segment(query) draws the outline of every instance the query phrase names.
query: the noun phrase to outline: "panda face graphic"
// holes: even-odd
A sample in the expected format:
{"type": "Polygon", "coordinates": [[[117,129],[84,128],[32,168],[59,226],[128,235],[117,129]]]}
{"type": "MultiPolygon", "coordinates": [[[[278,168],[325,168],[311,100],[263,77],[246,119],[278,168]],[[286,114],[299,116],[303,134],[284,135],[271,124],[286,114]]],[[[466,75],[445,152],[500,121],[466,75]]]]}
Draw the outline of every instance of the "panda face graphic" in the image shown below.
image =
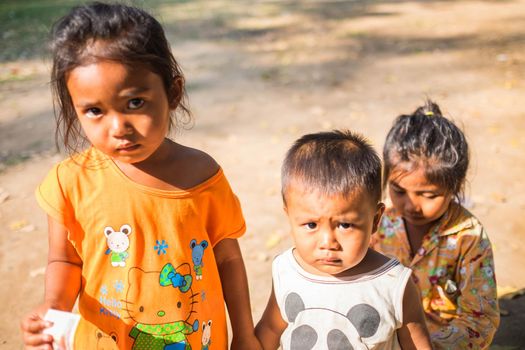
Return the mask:
{"type": "Polygon", "coordinates": [[[297,293],[290,293],[285,300],[285,312],[290,323],[286,331],[290,333],[290,344],[283,344],[285,348],[292,350],[318,350],[322,349],[335,350],[354,350],[367,349],[366,345],[362,342],[361,338],[371,337],[376,333],[380,323],[380,316],[376,309],[367,304],[359,304],[354,306],[348,311],[346,315],[335,311],[323,308],[306,308],[302,299],[297,293]]]}

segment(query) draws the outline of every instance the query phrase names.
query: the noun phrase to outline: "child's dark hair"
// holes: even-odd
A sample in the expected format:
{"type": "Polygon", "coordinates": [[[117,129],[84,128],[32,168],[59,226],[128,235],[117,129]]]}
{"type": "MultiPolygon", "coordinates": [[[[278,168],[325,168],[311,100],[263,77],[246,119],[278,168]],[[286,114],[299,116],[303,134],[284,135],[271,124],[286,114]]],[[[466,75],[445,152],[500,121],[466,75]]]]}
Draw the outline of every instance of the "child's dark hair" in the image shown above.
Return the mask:
{"type": "Polygon", "coordinates": [[[425,105],[417,108],[415,112],[409,115],[400,115],[394,122],[388,134],[383,148],[384,174],[383,184],[386,185],[393,170],[401,166],[403,170],[411,171],[422,165],[426,177],[429,182],[447,189],[460,200],[463,193],[465,180],[469,162],[469,154],[467,141],[463,133],[453,122],[442,116],[441,110],[437,104],[429,100],[425,105]]]}
{"type": "Polygon", "coordinates": [[[340,195],[347,196],[359,190],[364,190],[371,196],[374,201],[379,202],[381,198],[381,160],[376,152],[363,136],[347,130],[335,130],[331,132],[323,132],[305,135],[296,141],[287,153],[281,169],[282,189],[282,194],[285,205],[287,192],[294,182],[298,181],[307,188],[319,191],[326,195],[340,195]]]}
{"type": "Polygon", "coordinates": [[[65,16],[56,22],[52,32],[53,38],[52,43],[53,63],[51,79],[57,125],[56,138],[57,146],[61,137],[68,152],[76,151],[81,143],[85,141],[66,85],[68,73],[74,68],[102,60],[113,60],[131,67],[136,66],[145,67],[162,78],[169,100],[179,100],[178,109],[187,121],[191,120],[191,115],[186,104],[186,94],[184,86],[184,78],[180,68],[172,53],[161,24],[144,10],[120,4],[107,4],[98,2],[75,7],[65,16]],[[182,90],[173,84],[177,78],[181,82],[182,90]],[[103,44],[94,48],[93,44],[103,44]]]}

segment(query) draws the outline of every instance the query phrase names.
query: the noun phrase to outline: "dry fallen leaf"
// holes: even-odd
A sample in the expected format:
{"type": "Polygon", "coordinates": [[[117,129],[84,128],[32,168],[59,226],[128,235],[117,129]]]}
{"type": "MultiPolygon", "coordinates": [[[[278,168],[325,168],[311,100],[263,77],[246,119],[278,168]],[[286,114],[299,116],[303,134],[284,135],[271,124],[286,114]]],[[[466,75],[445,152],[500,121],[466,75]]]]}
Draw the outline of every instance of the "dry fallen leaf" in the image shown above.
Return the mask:
{"type": "Polygon", "coordinates": [[[270,258],[269,254],[262,252],[261,252],[256,255],[256,260],[260,262],[265,262],[269,260],[270,258]]]}
{"type": "Polygon", "coordinates": [[[266,247],[269,249],[273,248],[279,244],[281,240],[281,235],[276,233],[273,233],[266,241],[266,247]]]}
{"type": "Polygon", "coordinates": [[[495,192],[491,193],[491,198],[496,202],[501,203],[505,203],[507,200],[506,196],[503,194],[498,192],[495,192]]]}
{"type": "Polygon", "coordinates": [[[44,275],[45,273],[46,268],[45,266],[33,270],[29,272],[30,277],[34,278],[35,277],[39,275],[44,275]]]}
{"type": "Polygon", "coordinates": [[[0,204],[4,202],[8,199],[9,199],[9,193],[2,188],[0,188],[0,204]]]}
{"type": "Polygon", "coordinates": [[[19,229],[19,232],[31,232],[35,230],[35,226],[30,224],[28,225],[27,225],[19,229]]]}
{"type": "Polygon", "coordinates": [[[27,222],[26,220],[16,220],[18,221],[11,222],[9,225],[10,229],[14,231],[18,231],[29,224],[27,222]]]}
{"type": "Polygon", "coordinates": [[[31,232],[35,230],[35,226],[31,224],[30,224],[25,220],[16,220],[18,221],[11,222],[9,226],[11,230],[18,232],[31,232]]]}

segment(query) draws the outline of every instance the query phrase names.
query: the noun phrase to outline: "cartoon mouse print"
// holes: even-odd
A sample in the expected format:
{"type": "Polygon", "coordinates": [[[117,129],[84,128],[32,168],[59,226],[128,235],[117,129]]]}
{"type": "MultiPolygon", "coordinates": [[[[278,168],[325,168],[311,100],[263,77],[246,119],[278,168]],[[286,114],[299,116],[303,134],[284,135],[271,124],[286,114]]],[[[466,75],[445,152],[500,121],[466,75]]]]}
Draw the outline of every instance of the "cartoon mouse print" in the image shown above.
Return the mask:
{"type": "Polygon", "coordinates": [[[205,240],[199,243],[194,239],[190,243],[190,247],[192,250],[192,258],[194,266],[195,276],[196,280],[202,280],[202,269],[204,265],[203,260],[204,251],[208,246],[208,242],[205,240]]]}
{"type": "Polygon", "coordinates": [[[115,267],[119,266],[124,268],[126,265],[125,261],[128,257],[127,248],[128,250],[130,243],[128,236],[131,234],[132,230],[130,225],[125,224],[121,226],[120,231],[116,231],[110,226],[104,227],[104,234],[106,237],[108,248],[105,255],[111,254],[111,265],[115,267]]]}

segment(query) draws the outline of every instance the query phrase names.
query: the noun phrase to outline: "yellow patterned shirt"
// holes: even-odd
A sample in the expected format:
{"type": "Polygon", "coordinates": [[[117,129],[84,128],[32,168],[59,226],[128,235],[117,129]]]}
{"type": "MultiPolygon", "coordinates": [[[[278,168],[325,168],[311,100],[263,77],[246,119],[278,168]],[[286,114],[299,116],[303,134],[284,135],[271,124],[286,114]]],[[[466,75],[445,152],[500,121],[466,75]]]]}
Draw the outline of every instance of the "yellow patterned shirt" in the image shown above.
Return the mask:
{"type": "Polygon", "coordinates": [[[413,270],[413,279],[420,289],[424,311],[434,347],[438,349],[487,349],[499,324],[499,311],[497,296],[492,247],[488,237],[481,223],[468,210],[453,202],[448,211],[425,236],[419,249],[412,255],[403,219],[393,208],[388,208],[382,218],[379,230],[372,238],[372,247],[386,255],[394,257],[413,270]]]}

